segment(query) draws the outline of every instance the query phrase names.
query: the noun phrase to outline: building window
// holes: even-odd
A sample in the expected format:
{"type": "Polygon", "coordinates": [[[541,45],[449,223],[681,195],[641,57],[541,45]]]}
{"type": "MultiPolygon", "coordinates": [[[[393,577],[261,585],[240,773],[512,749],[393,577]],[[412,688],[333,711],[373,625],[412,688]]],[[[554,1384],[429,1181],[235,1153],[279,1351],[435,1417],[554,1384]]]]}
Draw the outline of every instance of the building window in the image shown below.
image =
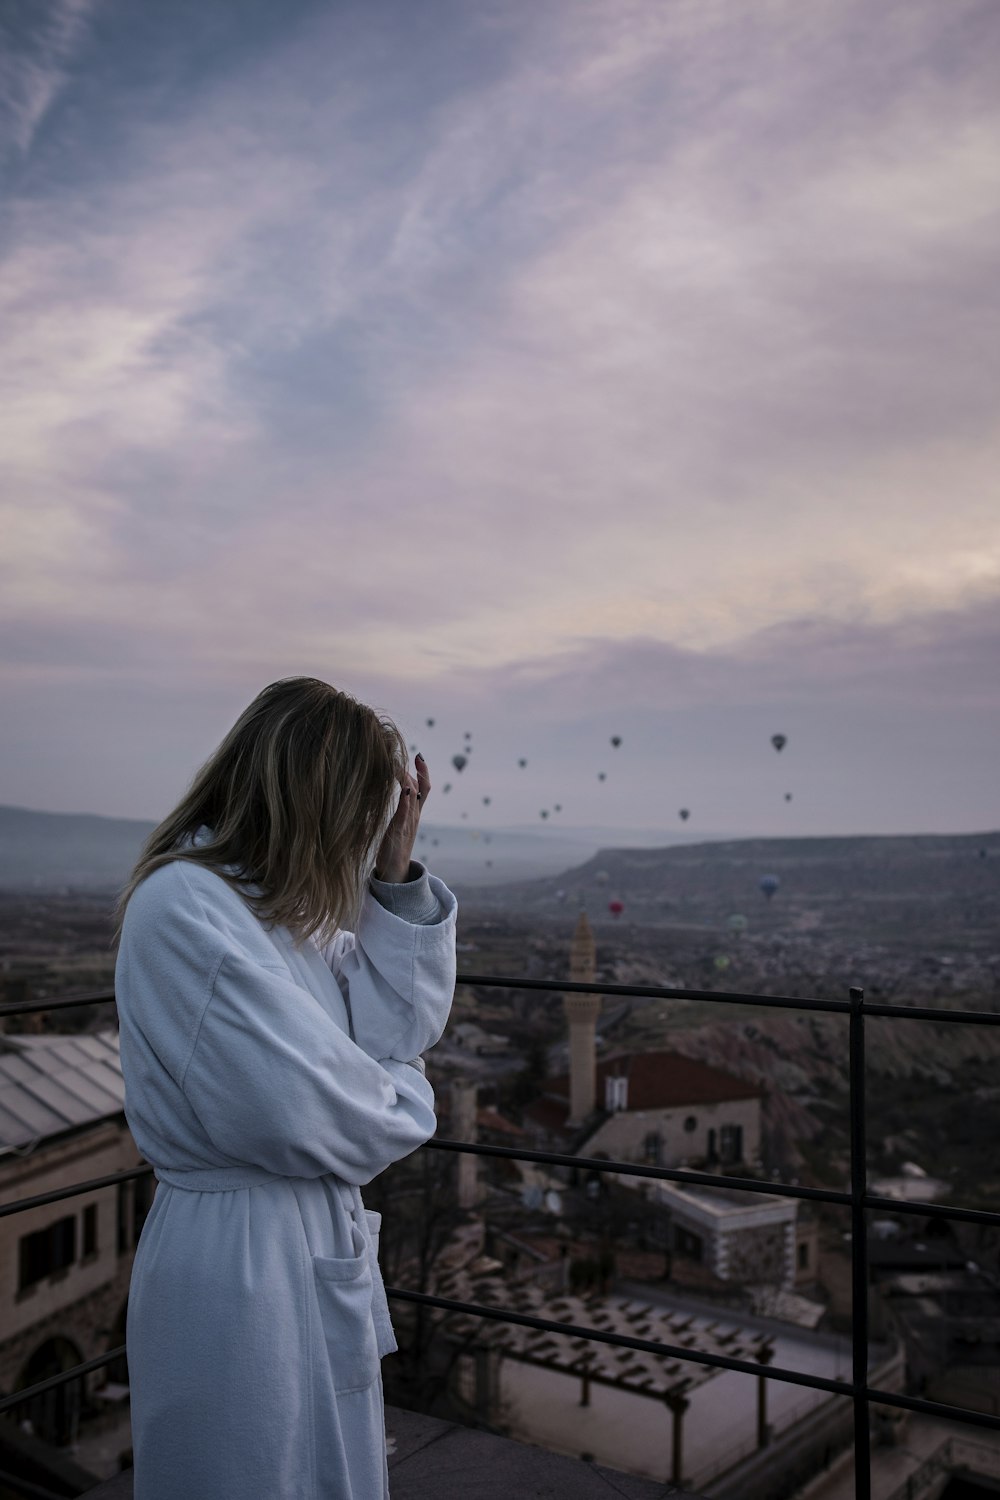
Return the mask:
{"type": "Polygon", "coordinates": [[[82,1256],[86,1258],[97,1253],[97,1204],[91,1204],[84,1209],[83,1218],[82,1256]]]}
{"type": "Polygon", "coordinates": [[[809,1247],[808,1242],[800,1242],[797,1248],[798,1262],[798,1269],[805,1270],[809,1268],[809,1247]]]}
{"type": "Polygon", "coordinates": [[[721,1161],[726,1164],[738,1163],[742,1158],[743,1145],[742,1138],[742,1125],[722,1125],[720,1133],[720,1151],[721,1161]]]}
{"type": "Polygon", "coordinates": [[[695,1116],[691,1115],[686,1118],[684,1122],[684,1132],[691,1133],[695,1131],[697,1127],[697,1120],[695,1116]]]}
{"type": "Polygon", "coordinates": [[[19,1291],[23,1291],[46,1277],[68,1268],[76,1260],[76,1215],[65,1218],[21,1238],[19,1246],[19,1291]]]}
{"type": "Polygon", "coordinates": [[[659,1132],[655,1131],[646,1134],[644,1142],[644,1156],[647,1163],[655,1165],[660,1165],[662,1138],[659,1132]]]}

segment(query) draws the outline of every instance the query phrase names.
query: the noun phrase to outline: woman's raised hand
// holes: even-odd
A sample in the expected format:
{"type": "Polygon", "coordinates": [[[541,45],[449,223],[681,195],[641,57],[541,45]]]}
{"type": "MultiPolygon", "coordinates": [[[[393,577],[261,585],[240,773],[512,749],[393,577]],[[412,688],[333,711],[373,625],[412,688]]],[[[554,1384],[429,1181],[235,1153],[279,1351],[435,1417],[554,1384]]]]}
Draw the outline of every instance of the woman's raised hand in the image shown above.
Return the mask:
{"type": "Polygon", "coordinates": [[[398,805],[381,844],[374,868],[375,878],[394,883],[402,883],[408,879],[413,847],[415,842],[420,815],[430,789],[429,776],[424,758],[418,753],[415,758],[416,779],[407,771],[401,779],[401,790],[398,805]]]}

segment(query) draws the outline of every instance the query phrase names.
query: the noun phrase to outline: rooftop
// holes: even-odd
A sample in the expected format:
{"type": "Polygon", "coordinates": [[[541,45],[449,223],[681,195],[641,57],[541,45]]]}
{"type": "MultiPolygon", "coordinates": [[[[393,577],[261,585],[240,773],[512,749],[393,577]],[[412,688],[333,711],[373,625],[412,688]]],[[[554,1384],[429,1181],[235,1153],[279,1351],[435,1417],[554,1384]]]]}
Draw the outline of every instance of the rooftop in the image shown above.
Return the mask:
{"type": "MultiPolygon", "coordinates": [[[[608,1500],[623,1496],[630,1500],[663,1500],[688,1494],[672,1487],[496,1435],[386,1405],[386,1425],[389,1474],[393,1500],[481,1500],[508,1500],[512,1494],[530,1500],[608,1500]]],[[[133,1471],[127,1470],[89,1491],[82,1500],[133,1500],[133,1471]]]]}
{"type": "Polygon", "coordinates": [[[0,1142],[0,1154],[121,1113],[125,1103],[117,1029],[90,1035],[61,1036],[25,1034],[0,1036],[0,1142]]]}

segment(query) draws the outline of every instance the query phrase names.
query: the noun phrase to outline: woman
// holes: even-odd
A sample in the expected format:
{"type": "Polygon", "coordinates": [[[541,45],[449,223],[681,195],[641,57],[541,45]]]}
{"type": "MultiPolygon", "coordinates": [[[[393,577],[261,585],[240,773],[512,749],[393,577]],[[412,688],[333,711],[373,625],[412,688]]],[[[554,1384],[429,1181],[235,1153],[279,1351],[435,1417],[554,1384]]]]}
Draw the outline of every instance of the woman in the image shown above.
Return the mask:
{"type": "Polygon", "coordinates": [[[443,1034],[454,992],[456,900],[448,888],[410,857],[430,782],[421,756],[409,775],[405,743],[394,724],[320,680],[298,677],[273,683],[249,705],[173,811],[151,835],[118,904],[116,983],[126,1119],[159,1184],[134,1257],[127,1321],[136,1500],[384,1500],[388,1492],[380,1357],[397,1348],[376,1257],[378,1214],[366,1215],[359,1188],[435,1133],[434,1097],[420,1056],[443,1034]]]}

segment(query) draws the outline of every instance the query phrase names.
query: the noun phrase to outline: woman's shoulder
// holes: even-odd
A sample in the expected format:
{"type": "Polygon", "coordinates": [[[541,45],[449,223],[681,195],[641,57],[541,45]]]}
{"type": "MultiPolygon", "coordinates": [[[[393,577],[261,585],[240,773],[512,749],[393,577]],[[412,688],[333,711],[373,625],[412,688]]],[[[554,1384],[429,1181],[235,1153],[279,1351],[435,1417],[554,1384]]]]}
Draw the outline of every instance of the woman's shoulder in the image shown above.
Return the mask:
{"type": "Polygon", "coordinates": [[[154,921],[158,924],[176,917],[211,917],[218,913],[228,913],[231,919],[248,918],[250,914],[240,893],[220,874],[210,867],[179,856],[156,867],[138,883],[129,901],[126,916],[131,918],[133,926],[138,921],[154,921]]]}

